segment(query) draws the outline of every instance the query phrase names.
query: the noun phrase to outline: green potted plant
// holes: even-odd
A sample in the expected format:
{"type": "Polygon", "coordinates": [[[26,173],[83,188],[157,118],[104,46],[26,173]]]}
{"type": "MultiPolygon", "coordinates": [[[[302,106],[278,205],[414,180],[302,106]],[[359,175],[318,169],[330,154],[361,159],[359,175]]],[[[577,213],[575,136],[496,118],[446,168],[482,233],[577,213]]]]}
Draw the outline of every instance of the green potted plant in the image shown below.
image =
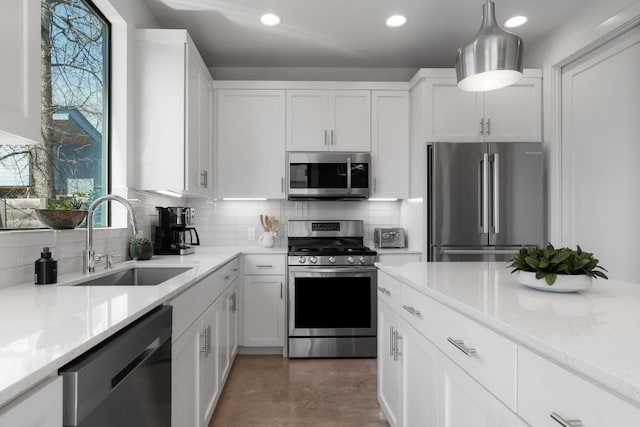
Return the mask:
{"type": "Polygon", "coordinates": [[[521,249],[518,254],[512,260],[510,267],[514,267],[512,273],[518,271],[518,281],[524,285],[538,289],[555,292],[573,292],[586,289],[592,286],[593,279],[600,277],[606,279],[606,269],[598,264],[599,260],[594,257],[592,253],[583,251],[578,245],[576,251],[566,247],[557,249],[550,243],[544,248],[530,247],[521,249]]]}
{"type": "Polygon", "coordinates": [[[137,261],[140,260],[148,260],[152,258],[153,254],[153,247],[152,243],[148,238],[144,237],[138,237],[130,240],[129,253],[132,259],[137,261]]]}
{"type": "Polygon", "coordinates": [[[49,202],[46,209],[36,209],[36,214],[41,222],[48,227],[52,229],[72,229],[80,225],[84,220],[88,212],[83,208],[86,200],[86,196],[80,193],[75,193],[49,202]]]}

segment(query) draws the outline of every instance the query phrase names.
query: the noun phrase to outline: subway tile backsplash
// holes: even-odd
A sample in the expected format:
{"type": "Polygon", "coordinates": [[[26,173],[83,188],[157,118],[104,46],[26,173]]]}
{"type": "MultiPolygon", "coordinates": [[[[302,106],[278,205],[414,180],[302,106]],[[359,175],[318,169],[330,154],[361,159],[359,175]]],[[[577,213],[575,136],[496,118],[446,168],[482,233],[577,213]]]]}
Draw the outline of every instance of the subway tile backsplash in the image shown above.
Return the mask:
{"type": "Polygon", "coordinates": [[[196,225],[202,244],[213,246],[258,246],[257,240],[262,232],[259,218],[260,214],[274,216],[281,223],[276,240],[276,247],[286,247],[287,241],[286,223],[290,219],[320,219],[324,220],[357,219],[365,221],[365,245],[373,246],[373,229],[377,227],[391,227],[400,225],[400,202],[336,201],[232,201],[190,200],[191,205],[196,208],[196,225]],[[250,229],[255,229],[255,240],[249,240],[250,229]]]}

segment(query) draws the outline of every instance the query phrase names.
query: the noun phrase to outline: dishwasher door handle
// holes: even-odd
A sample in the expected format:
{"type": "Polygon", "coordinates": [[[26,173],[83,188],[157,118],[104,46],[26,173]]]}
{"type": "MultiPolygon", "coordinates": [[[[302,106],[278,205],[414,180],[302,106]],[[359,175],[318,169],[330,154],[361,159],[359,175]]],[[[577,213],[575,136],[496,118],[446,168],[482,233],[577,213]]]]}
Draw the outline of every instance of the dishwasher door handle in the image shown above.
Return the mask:
{"type": "Polygon", "coordinates": [[[160,346],[160,339],[156,338],[143,352],[128,365],[124,368],[116,375],[111,379],[111,389],[113,390],[119,384],[132,372],[137,368],[145,363],[153,354],[160,346]]]}

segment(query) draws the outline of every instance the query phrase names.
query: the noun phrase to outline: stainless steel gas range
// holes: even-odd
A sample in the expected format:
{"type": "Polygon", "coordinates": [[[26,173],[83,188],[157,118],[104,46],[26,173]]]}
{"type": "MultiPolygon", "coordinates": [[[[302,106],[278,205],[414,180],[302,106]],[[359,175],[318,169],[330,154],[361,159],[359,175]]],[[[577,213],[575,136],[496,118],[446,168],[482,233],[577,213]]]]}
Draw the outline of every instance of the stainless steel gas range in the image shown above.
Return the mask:
{"type": "Polygon", "coordinates": [[[288,291],[288,354],[290,358],[376,357],[377,311],[377,270],[374,264],[376,252],[363,245],[364,225],[362,221],[290,220],[288,224],[288,291]]]}

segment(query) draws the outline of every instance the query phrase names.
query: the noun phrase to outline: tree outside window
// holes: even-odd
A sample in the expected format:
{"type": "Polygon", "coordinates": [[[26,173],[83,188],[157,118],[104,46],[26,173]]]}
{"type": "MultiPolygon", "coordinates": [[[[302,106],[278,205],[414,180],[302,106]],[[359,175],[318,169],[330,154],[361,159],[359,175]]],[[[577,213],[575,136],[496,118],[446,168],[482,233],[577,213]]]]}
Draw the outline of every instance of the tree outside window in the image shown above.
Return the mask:
{"type": "MultiPolygon", "coordinates": [[[[41,91],[42,117],[41,121],[42,143],[35,145],[0,145],[0,228],[14,229],[43,227],[35,215],[34,208],[44,208],[53,200],[75,194],[86,198],[88,202],[108,192],[108,137],[109,41],[110,27],[105,19],[88,0],[41,0],[41,91]]],[[[106,226],[106,212],[100,212],[96,217],[106,226]]]]}

